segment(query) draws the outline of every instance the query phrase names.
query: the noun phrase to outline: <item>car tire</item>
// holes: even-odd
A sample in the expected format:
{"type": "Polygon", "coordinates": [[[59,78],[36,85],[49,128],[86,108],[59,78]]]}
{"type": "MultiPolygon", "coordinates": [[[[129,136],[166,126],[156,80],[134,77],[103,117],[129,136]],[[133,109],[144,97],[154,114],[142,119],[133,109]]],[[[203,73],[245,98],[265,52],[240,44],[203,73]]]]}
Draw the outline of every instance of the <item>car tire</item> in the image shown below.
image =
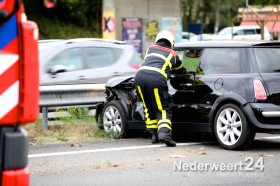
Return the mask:
{"type": "Polygon", "coordinates": [[[229,103],[223,106],[219,109],[216,115],[214,123],[214,130],[216,138],[219,144],[224,148],[230,150],[235,150],[242,149],[249,146],[253,140],[255,136],[255,132],[254,131],[249,124],[248,120],[245,115],[241,108],[234,104],[229,103]]]}
{"type": "Polygon", "coordinates": [[[105,133],[109,135],[112,138],[116,139],[121,138],[127,136],[128,130],[126,120],[127,120],[127,116],[123,107],[120,101],[113,101],[109,102],[104,106],[102,114],[102,128],[104,129],[105,133]]]}

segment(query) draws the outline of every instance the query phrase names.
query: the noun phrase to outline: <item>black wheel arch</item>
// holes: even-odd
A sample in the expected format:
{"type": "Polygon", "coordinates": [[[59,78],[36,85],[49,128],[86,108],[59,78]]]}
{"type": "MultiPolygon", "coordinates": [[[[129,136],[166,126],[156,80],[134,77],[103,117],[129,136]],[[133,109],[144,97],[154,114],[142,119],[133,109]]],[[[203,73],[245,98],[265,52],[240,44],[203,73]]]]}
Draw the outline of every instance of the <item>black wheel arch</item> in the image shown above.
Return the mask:
{"type": "Polygon", "coordinates": [[[243,108],[242,107],[248,103],[243,97],[235,93],[226,93],[218,97],[212,107],[211,112],[210,110],[209,123],[213,126],[215,118],[215,117],[219,109],[224,105],[230,103],[240,106],[241,110],[244,112],[243,108]]]}
{"type": "Polygon", "coordinates": [[[106,88],[107,98],[106,96],[106,101],[98,103],[96,106],[96,113],[95,118],[98,123],[100,120],[100,116],[102,115],[103,109],[104,108],[106,104],[110,103],[110,102],[115,100],[120,102],[122,105],[127,115],[128,115],[128,109],[127,105],[128,97],[125,93],[125,92],[120,90],[108,88],[106,88]]]}
{"type": "Polygon", "coordinates": [[[120,102],[125,110],[125,111],[128,116],[128,104],[127,106],[128,100],[128,96],[124,91],[120,90],[114,89],[113,93],[115,94],[115,98],[112,100],[110,101],[116,100],[120,101],[120,102]]]}
{"type": "Polygon", "coordinates": [[[217,114],[215,118],[214,131],[216,138],[219,144],[224,148],[228,150],[241,150],[251,145],[255,136],[255,131],[250,125],[248,118],[241,107],[235,103],[229,102],[228,103],[223,105],[223,106],[218,109],[217,114]],[[230,108],[234,110],[234,112],[237,112],[239,116],[238,116],[241,122],[242,130],[237,140],[234,144],[230,145],[224,143],[218,135],[217,128],[217,120],[218,120],[217,116],[227,108],[230,108]]]}

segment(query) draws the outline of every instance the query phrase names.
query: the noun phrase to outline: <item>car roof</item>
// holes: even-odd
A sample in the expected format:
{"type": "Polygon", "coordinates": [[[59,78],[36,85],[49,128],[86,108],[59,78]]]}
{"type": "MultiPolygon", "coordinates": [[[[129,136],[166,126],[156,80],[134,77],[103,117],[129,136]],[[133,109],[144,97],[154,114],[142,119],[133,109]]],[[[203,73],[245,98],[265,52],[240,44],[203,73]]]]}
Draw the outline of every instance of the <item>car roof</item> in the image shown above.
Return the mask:
{"type": "Polygon", "coordinates": [[[175,45],[175,49],[192,48],[238,48],[243,47],[247,48],[252,47],[267,47],[280,46],[280,42],[276,41],[242,41],[229,40],[225,41],[198,41],[183,43],[176,43],[175,45]]]}
{"type": "MultiPolygon", "coordinates": [[[[240,29],[249,29],[256,28],[260,28],[260,26],[256,25],[249,25],[247,26],[233,26],[233,28],[240,29]]],[[[224,27],[227,28],[232,28],[230,27],[224,27]]]]}
{"type": "Polygon", "coordinates": [[[65,49],[69,47],[86,47],[90,46],[97,47],[104,47],[117,48],[121,49],[128,50],[134,49],[134,47],[122,41],[114,40],[109,40],[97,38],[76,38],[74,39],[51,39],[39,40],[39,45],[40,61],[43,61],[43,59],[58,48],[65,49]]]}
{"type": "MultiPolygon", "coordinates": [[[[234,32],[238,31],[239,30],[254,29],[261,29],[261,27],[257,25],[250,25],[246,26],[240,26],[226,27],[220,30],[219,33],[222,31],[227,29],[227,30],[232,28],[234,32]]],[[[264,30],[267,34],[268,30],[266,27],[265,28],[264,26],[264,30]]]]}
{"type": "Polygon", "coordinates": [[[116,40],[112,40],[96,38],[75,38],[73,39],[53,39],[39,40],[39,44],[41,45],[48,46],[54,46],[52,47],[58,46],[70,44],[85,43],[99,44],[109,44],[107,45],[114,44],[124,45],[128,44],[122,41],[116,40]]]}

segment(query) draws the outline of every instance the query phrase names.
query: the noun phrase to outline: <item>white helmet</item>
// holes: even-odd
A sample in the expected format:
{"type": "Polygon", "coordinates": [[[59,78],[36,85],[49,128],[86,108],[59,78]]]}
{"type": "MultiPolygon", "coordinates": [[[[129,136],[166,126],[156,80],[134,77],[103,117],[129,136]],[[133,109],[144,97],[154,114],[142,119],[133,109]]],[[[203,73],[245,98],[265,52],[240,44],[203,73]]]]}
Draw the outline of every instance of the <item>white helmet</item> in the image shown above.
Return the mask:
{"type": "Polygon", "coordinates": [[[161,39],[165,39],[169,41],[171,45],[171,48],[174,48],[174,38],[173,34],[169,31],[168,30],[164,30],[162,31],[161,31],[157,34],[155,42],[156,43],[161,39]]]}

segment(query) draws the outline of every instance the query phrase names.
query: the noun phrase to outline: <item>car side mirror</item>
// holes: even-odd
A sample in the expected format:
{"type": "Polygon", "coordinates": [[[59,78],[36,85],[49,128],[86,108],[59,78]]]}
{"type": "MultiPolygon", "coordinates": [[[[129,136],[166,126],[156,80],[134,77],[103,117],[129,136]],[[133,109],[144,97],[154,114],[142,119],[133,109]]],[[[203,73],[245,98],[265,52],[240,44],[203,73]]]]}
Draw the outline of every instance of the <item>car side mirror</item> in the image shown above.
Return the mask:
{"type": "Polygon", "coordinates": [[[198,51],[189,51],[186,53],[186,57],[191,58],[199,58],[200,56],[200,52],[198,51]]]}
{"type": "Polygon", "coordinates": [[[50,70],[49,72],[53,75],[54,75],[58,73],[62,73],[67,71],[67,68],[65,66],[61,65],[54,65],[50,70]]]}

